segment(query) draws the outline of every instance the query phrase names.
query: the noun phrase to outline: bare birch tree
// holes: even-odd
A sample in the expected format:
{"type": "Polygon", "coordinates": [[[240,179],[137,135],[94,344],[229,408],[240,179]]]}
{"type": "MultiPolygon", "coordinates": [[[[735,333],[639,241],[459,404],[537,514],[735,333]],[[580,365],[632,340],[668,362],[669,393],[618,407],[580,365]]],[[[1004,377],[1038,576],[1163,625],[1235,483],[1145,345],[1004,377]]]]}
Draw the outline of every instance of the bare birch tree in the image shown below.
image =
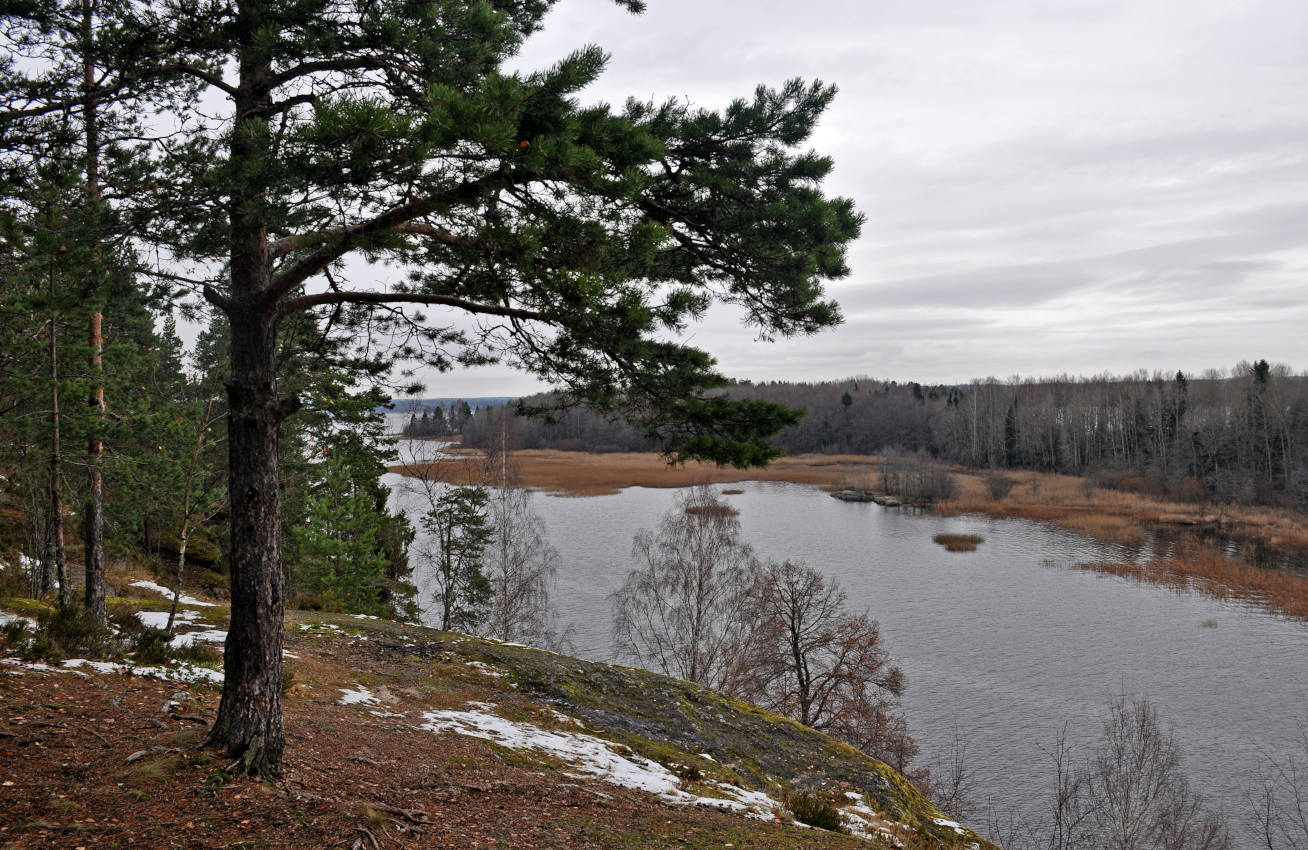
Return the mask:
{"type": "Polygon", "coordinates": [[[837,583],[805,564],[786,561],[758,569],[746,594],[746,614],[753,639],[739,693],[763,706],[840,739],[903,770],[917,752],[898,707],[898,698],[904,687],[903,676],[881,644],[878,625],[866,615],[848,612],[846,595],[837,583]]]}
{"type": "Polygon", "coordinates": [[[1104,725],[1104,739],[1090,765],[1085,786],[1094,829],[1104,850],[1226,850],[1233,845],[1222,819],[1204,808],[1202,799],[1191,789],[1182,768],[1181,750],[1151,704],[1141,698],[1119,697],[1112,702],[1104,725]]]}
{"type": "Polygon", "coordinates": [[[1308,850],[1308,726],[1300,730],[1300,742],[1296,751],[1268,758],[1261,792],[1254,801],[1254,827],[1262,845],[1269,850],[1308,850]]]}
{"type": "Polygon", "coordinates": [[[732,690],[741,673],[742,647],[747,645],[742,608],[755,559],[751,547],[741,541],[738,516],[708,485],[700,485],[680,496],[672,509],[663,516],[657,533],[642,529],[634,538],[633,555],[639,564],[614,596],[614,632],[617,648],[652,669],[719,690],[732,690]]]}

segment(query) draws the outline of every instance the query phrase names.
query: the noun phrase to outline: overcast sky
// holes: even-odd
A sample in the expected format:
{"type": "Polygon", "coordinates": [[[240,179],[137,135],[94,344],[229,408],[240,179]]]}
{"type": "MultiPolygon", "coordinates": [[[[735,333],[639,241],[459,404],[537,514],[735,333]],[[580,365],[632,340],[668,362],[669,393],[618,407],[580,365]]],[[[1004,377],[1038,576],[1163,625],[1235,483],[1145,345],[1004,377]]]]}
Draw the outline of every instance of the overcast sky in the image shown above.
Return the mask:
{"type": "MultiPolygon", "coordinates": [[[[725,373],[742,379],[831,379],[860,374],[899,380],[954,382],[989,376],[1199,371],[1259,357],[1308,368],[1308,4],[1299,0],[879,0],[875,1],[649,0],[647,13],[632,17],[610,0],[563,0],[521,57],[523,67],[541,67],[585,44],[599,44],[612,55],[607,72],[584,100],[681,97],[708,109],[795,76],[834,82],[841,90],[812,143],[837,163],[828,192],[852,197],[868,221],[850,254],[851,276],[828,287],[845,312],[845,324],[815,337],[761,344],[726,311],[714,312],[690,339],[717,356],[725,373]]],[[[428,383],[430,395],[519,394],[537,386],[528,378],[496,369],[449,374],[428,383]]]]}

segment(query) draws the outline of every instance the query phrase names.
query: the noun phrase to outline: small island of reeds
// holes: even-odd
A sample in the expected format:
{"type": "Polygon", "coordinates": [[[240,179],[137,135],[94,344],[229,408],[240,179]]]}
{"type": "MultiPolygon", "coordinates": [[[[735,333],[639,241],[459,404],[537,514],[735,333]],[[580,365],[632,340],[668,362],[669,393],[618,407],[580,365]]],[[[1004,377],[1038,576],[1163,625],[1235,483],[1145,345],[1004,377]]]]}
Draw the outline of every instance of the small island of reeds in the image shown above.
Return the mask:
{"type": "Polygon", "coordinates": [[[978,545],[985,540],[981,536],[968,534],[939,534],[934,536],[933,542],[941,545],[951,552],[968,552],[975,551],[978,545]]]}

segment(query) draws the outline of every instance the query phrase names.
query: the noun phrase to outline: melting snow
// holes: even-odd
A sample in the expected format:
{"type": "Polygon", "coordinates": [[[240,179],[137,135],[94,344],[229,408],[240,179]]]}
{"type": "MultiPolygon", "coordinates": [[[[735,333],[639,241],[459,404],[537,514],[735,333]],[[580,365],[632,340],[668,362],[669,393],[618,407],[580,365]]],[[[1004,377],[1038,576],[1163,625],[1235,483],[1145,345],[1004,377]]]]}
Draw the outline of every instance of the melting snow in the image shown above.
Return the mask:
{"type": "MultiPolygon", "coordinates": [[[[131,583],[131,587],[137,587],[156,592],[171,598],[173,591],[169,589],[152,582],[146,581],[137,581],[131,583]]],[[[179,598],[179,604],[192,606],[211,607],[215,607],[215,603],[203,601],[197,599],[183,594],[179,598]]]]}
{"type": "Polygon", "coordinates": [[[840,809],[842,824],[850,834],[866,839],[887,842],[897,847],[904,847],[902,843],[891,830],[892,826],[904,828],[904,825],[887,819],[884,814],[876,811],[868,805],[861,794],[848,790],[844,795],[851,802],[840,809]]]}
{"type": "Polygon", "coordinates": [[[210,629],[174,635],[170,644],[174,648],[180,648],[194,645],[198,641],[217,643],[225,643],[227,631],[210,629]]]}
{"type": "Polygon", "coordinates": [[[585,734],[546,730],[528,723],[513,722],[490,713],[491,705],[472,703],[476,711],[428,711],[423,716],[426,721],[421,728],[435,732],[450,731],[491,741],[510,748],[542,751],[567,761],[583,776],[596,777],[620,786],[650,792],[672,803],[700,805],[730,810],[766,820],[782,805],[768,795],[720,783],[716,785],[730,797],[724,798],[698,796],[682,790],[677,777],[661,764],[638,755],[609,741],[585,734]]]}
{"type": "Polygon", "coordinates": [[[0,611],[0,626],[15,622],[21,621],[34,626],[35,622],[33,619],[21,616],[4,611],[0,611]]]}
{"type": "Polygon", "coordinates": [[[152,666],[135,666],[114,662],[92,661],[84,659],[69,659],[62,662],[65,668],[89,667],[100,674],[121,673],[189,683],[204,682],[219,684],[223,683],[223,672],[216,670],[183,663],[179,665],[166,667],[152,666]]]}
{"type": "Polygon", "coordinates": [[[485,675],[497,678],[503,678],[508,674],[498,669],[485,663],[473,660],[468,660],[465,665],[474,668],[485,675]]]}
{"type": "MultiPolygon", "coordinates": [[[[136,613],[136,617],[143,625],[150,628],[161,629],[167,628],[168,612],[141,611],[136,613]]],[[[178,611],[174,621],[175,625],[194,623],[196,615],[192,612],[184,611],[178,611]]]]}
{"type": "MultiPolygon", "coordinates": [[[[67,673],[86,676],[87,674],[72,670],[67,670],[56,667],[52,667],[40,662],[24,662],[17,658],[13,657],[7,657],[0,659],[0,663],[2,663],[40,672],[57,673],[67,673]]],[[[19,672],[17,671],[6,671],[9,672],[19,672]]]]}
{"type": "Polygon", "coordinates": [[[360,685],[357,690],[339,689],[343,695],[338,702],[343,705],[359,704],[372,705],[381,705],[380,700],[365,687],[360,685]]]}

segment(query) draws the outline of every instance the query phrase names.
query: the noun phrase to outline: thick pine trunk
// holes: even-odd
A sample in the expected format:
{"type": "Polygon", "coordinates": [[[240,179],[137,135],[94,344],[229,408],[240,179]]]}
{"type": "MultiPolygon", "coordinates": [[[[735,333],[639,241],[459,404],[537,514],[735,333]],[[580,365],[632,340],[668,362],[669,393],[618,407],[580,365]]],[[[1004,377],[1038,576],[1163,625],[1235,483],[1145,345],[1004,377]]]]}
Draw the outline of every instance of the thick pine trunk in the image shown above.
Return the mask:
{"type": "MultiPolygon", "coordinates": [[[[231,523],[231,618],[225,650],[225,681],[218,716],[205,742],[236,757],[242,772],[268,777],[279,776],[285,741],[281,700],[284,590],[282,569],[277,451],[278,424],[291,406],[279,403],[276,387],[277,305],[270,296],[271,264],[266,227],[259,211],[266,189],[256,168],[230,198],[231,296],[214,298],[228,315],[231,331],[231,379],[228,385],[229,486],[231,523]]],[[[267,113],[270,106],[270,60],[254,46],[244,46],[239,55],[240,84],[235,98],[236,126],[232,135],[231,160],[237,171],[265,158],[268,145],[267,113]]],[[[241,6],[242,30],[253,34],[264,24],[259,9],[241,6]]]]}
{"type": "Polygon", "coordinates": [[[246,302],[231,310],[233,376],[227,388],[229,403],[228,425],[231,528],[231,617],[225,649],[225,681],[218,716],[206,742],[239,758],[243,771],[262,776],[278,776],[285,742],[281,703],[283,624],[283,596],[277,456],[277,435],[280,413],[273,379],[276,321],[259,308],[246,302]]]}

